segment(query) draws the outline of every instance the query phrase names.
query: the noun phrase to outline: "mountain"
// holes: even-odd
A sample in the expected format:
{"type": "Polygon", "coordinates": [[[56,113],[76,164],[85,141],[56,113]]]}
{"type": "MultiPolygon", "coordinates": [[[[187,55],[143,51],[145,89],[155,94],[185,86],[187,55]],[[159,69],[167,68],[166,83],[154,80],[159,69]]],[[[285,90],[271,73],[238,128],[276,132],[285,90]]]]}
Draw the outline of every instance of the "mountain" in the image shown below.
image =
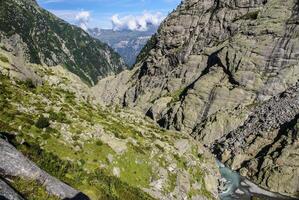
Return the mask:
{"type": "Polygon", "coordinates": [[[161,127],[187,133],[191,135],[208,148],[225,164],[266,189],[288,195],[298,197],[299,158],[298,145],[299,138],[298,129],[298,101],[299,59],[298,55],[299,45],[298,35],[299,5],[298,1],[289,0],[283,1],[270,0],[244,1],[229,0],[225,1],[213,0],[185,0],[162,24],[157,34],[148,43],[143,50],[133,70],[123,72],[115,77],[109,77],[102,80],[93,88],[102,98],[98,100],[104,105],[118,105],[129,108],[142,110],[144,114],[156,121],[161,127]]]}
{"type": "Polygon", "coordinates": [[[148,30],[146,31],[119,30],[105,29],[97,29],[99,28],[89,29],[88,31],[92,36],[106,43],[113,48],[116,52],[120,54],[128,66],[132,67],[135,63],[137,57],[142,49],[150,38],[156,33],[157,29],[157,27],[153,26],[149,26],[148,30]]]}
{"type": "Polygon", "coordinates": [[[72,72],[78,75],[83,80],[93,86],[100,78],[119,73],[127,67],[118,54],[113,51],[109,46],[91,37],[80,28],[73,26],[58,18],[44,9],[40,8],[34,0],[27,1],[25,0],[2,0],[0,7],[0,32],[1,40],[5,48],[14,53],[22,56],[31,63],[42,64],[49,66],[62,65],[72,72]]]}
{"type": "Polygon", "coordinates": [[[138,111],[122,109],[118,107],[104,107],[97,104],[97,93],[93,93],[89,86],[83,83],[78,76],[71,73],[61,66],[50,67],[29,63],[15,63],[19,58],[6,50],[0,49],[0,193],[0,197],[9,195],[14,191],[15,195],[20,194],[24,199],[51,200],[63,199],[120,200],[124,199],[128,200],[179,199],[194,198],[217,199],[217,181],[219,174],[214,158],[203,146],[186,134],[166,130],[159,127],[138,111]]]}
{"type": "MultiPolygon", "coordinates": [[[[109,78],[116,77],[113,65],[105,66],[99,65],[96,69],[86,64],[94,61],[111,63],[114,55],[118,58],[118,64],[123,61],[105,45],[97,40],[89,37],[84,31],[70,25],[38,7],[35,1],[21,0],[5,0],[0,3],[1,29],[0,52],[0,199],[19,200],[23,199],[48,200],[64,199],[97,200],[148,200],[159,199],[163,200],[204,199],[213,200],[218,199],[218,180],[220,176],[215,159],[206,148],[187,134],[161,128],[152,120],[139,111],[117,107],[106,107],[99,104],[102,97],[89,86],[101,76],[112,74],[109,78]],[[75,71],[67,65],[70,59],[76,66],[75,71]],[[93,75],[94,79],[89,79],[93,75]]],[[[142,54],[148,54],[145,49],[142,54]]]]}
{"type": "MultiPolygon", "coordinates": [[[[299,155],[299,39],[299,2],[294,0],[279,1],[275,0],[185,0],[166,19],[140,52],[133,68],[101,79],[91,88],[75,74],[65,69],[63,64],[51,67],[42,62],[38,64],[25,55],[29,48],[25,44],[47,49],[53,47],[30,42],[22,43],[18,34],[7,39],[10,31],[2,31],[0,45],[0,138],[0,170],[0,197],[12,195],[19,199],[114,199],[208,200],[216,199],[230,192],[243,194],[255,199],[298,199],[299,155]],[[231,188],[226,188],[220,173],[232,174],[231,188]],[[263,192],[258,198],[250,195],[258,192],[252,182],[261,187],[263,192]],[[238,185],[247,190],[237,190],[238,185]]],[[[1,3],[0,17],[8,11],[3,10],[3,5],[24,11],[22,15],[32,15],[32,11],[41,12],[34,1],[9,0],[1,3]]],[[[26,33],[27,24],[17,22],[18,32],[26,33]]],[[[60,39],[69,38],[68,32],[62,31],[64,36],[60,39]]],[[[12,16],[7,15],[6,21],[13,21],[12,16]]],[[[75,38],[73,43],[77,44],[80,38],[75,38]]],[[[16,20],[19,12],[15,12],[16,20]]]]}

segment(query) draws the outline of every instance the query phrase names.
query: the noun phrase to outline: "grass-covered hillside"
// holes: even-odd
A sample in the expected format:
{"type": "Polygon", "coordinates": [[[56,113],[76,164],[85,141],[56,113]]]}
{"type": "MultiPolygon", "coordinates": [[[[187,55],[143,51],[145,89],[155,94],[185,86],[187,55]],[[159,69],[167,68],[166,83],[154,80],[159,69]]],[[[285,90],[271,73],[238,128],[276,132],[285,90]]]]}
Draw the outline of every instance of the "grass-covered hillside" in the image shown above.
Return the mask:
{"type": "Polygon", "coordinates": [[[23,56],[33,63],[40,64],[44,63],[49,66],[61,65],[66,67],[70,71],[74,73],[87,83],[92,85],[96,83],[99,78],[118,73],[126,68],[125,64],[118,54],[113,51],[109,46],[91,37],[81,29],[71,25],[38,6],[35,1],[19,0],[1,0],[0,7],[0,40],[8,50],[13,51],[16,55],[23,56]]]}
{"type": "MultiPolygon", "coordinates": [[[[68,72],[62,67],[49,68],[45,66],[24,63],[20,65],[16,64],[17,58],[6,51],[0,49],[0,127],[1,137],[6,138],[20,151],[40,167],[52,175],[89,196],[92,200],[105,199],[178,199],[200,197],[207,199],[214,199],[216,191],[216,166],[210,154],[188,136],[177,132],[171,132],[159,128],[151,121],[134,111],[122,110],[116,107],[104,108],[92,103],[95,98],[86,85],[82,83],[78,77],[68,72]]],[[[14,188],[29,199],[45,199],[36,194],[42,189],[35,189],[36,183],[30,181],[29,187],[24,187],[24,180],[15,177],[14,188]]]]}

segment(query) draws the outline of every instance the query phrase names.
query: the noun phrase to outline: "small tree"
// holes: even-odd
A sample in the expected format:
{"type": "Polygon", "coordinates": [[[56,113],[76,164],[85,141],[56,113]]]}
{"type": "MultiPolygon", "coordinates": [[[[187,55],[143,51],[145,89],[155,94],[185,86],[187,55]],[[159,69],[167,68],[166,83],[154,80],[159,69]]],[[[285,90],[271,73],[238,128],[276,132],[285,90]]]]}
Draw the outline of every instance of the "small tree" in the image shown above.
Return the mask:
{"type": "Polygon", "coordinates": [[[49,118],[43,117],[45,116],[40,116],[35,125],[36,127],[41,129],[46,128],[50,126],[50,123],[49,118]]]}
{"type": "Polygon", "coordinates": [[[27,79],[24,83],[27,88],[31,89],[35,89],[36,87],[32,80],[31,79],[27,79]]]}

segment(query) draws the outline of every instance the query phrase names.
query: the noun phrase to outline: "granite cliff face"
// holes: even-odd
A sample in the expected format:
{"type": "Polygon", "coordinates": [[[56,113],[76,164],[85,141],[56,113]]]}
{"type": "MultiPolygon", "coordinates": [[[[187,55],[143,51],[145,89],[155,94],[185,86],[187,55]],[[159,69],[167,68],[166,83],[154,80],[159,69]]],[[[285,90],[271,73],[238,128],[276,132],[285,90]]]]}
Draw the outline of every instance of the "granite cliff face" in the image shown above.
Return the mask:
{"type": "Polygon", "coordinates": [[[232,141],[242,140],[238,148],[227,149],[230,153],[222,160],[235,169],[242,169],[242,173],[270,190],[294,196],[298,195],[298,167],[296,160],[298,156],[298,132],[295,125],[299,111],[296,108],[298,101],[296,97],[299,77],[299,42],[298,38],[299,2],[294,0],[281,1],[275,0],[225,0],[186,0],[172,13],[168,17],[161,26],[156,36],[145,48],[148,53],[144,54],[133,70],[124,72],[117,76],[101,80],[97,86],[92,89],[103,97],[99,101],[104,104],[117,104],[127,107],[139,108],[163,127],[189,133],[208,147],[223,143],[224,147],[217,155],[224,156],[225,145],[232,145],[228,137],[232,137],[232,141]],[[270,130],[254,130],[245,126],[268,126],[270,130]],[[256,124],[249,121],[251,116],[262,120],[256,124]],[[291,157],[294,162],[280,165],[279,170],[276,162],[285,163],[291,157]],[[295,96],[288,100],[282,96],[288,93],[295,96]],[[245,153],[235,157],[240,152],[250,150],[250,153],[245,153]],[[251,139],[243,139],[242,134],[248,135],[251,139]],[[261,142],[257,145],[251,144],[252,140],[261,142]],[[283,186],[278,177],[284,177],[283,186]],[[268,112],[265,107],[273,111],[268,112]]]}
{"type": "Polygon", "coordinates": [[[80,28],[73,26],[58,18],[49,12],[39,7],[34,0],[1,0],[0,9],[0,39],[2,43],[2,47],[12,52],[16,55],[23,56],[28,62],[39,64],[43,64],[48,66],[63,65],[69,70],[77,75],[88,84],[92,85],[96,84],[99,79],[111,75],[116,74],[127,68],[126,65],[119,55],[112,50],[109,46],[90,36],[80,28]]]}

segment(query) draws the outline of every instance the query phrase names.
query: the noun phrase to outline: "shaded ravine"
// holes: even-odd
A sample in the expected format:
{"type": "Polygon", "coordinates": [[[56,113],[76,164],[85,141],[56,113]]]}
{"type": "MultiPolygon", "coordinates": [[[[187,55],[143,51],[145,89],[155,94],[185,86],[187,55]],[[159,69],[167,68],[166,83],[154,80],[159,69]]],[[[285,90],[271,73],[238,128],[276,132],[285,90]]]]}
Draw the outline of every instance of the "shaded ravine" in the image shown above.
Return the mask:
{"type": "Polygon", "coordinates": [[[263,200],[296,200],[297,198],[288,197],[277,193],[271,192],[260,187],[254,183],[250,181],[244,177],[240,176],[239,173],[236,172],[227,167],[219,161],[217,159],[217,163],[222,177],[221,183],[222,181],[222,186],[220,189],[219,195],[221,200],[250,200],[254,197],[263,200]]]}

